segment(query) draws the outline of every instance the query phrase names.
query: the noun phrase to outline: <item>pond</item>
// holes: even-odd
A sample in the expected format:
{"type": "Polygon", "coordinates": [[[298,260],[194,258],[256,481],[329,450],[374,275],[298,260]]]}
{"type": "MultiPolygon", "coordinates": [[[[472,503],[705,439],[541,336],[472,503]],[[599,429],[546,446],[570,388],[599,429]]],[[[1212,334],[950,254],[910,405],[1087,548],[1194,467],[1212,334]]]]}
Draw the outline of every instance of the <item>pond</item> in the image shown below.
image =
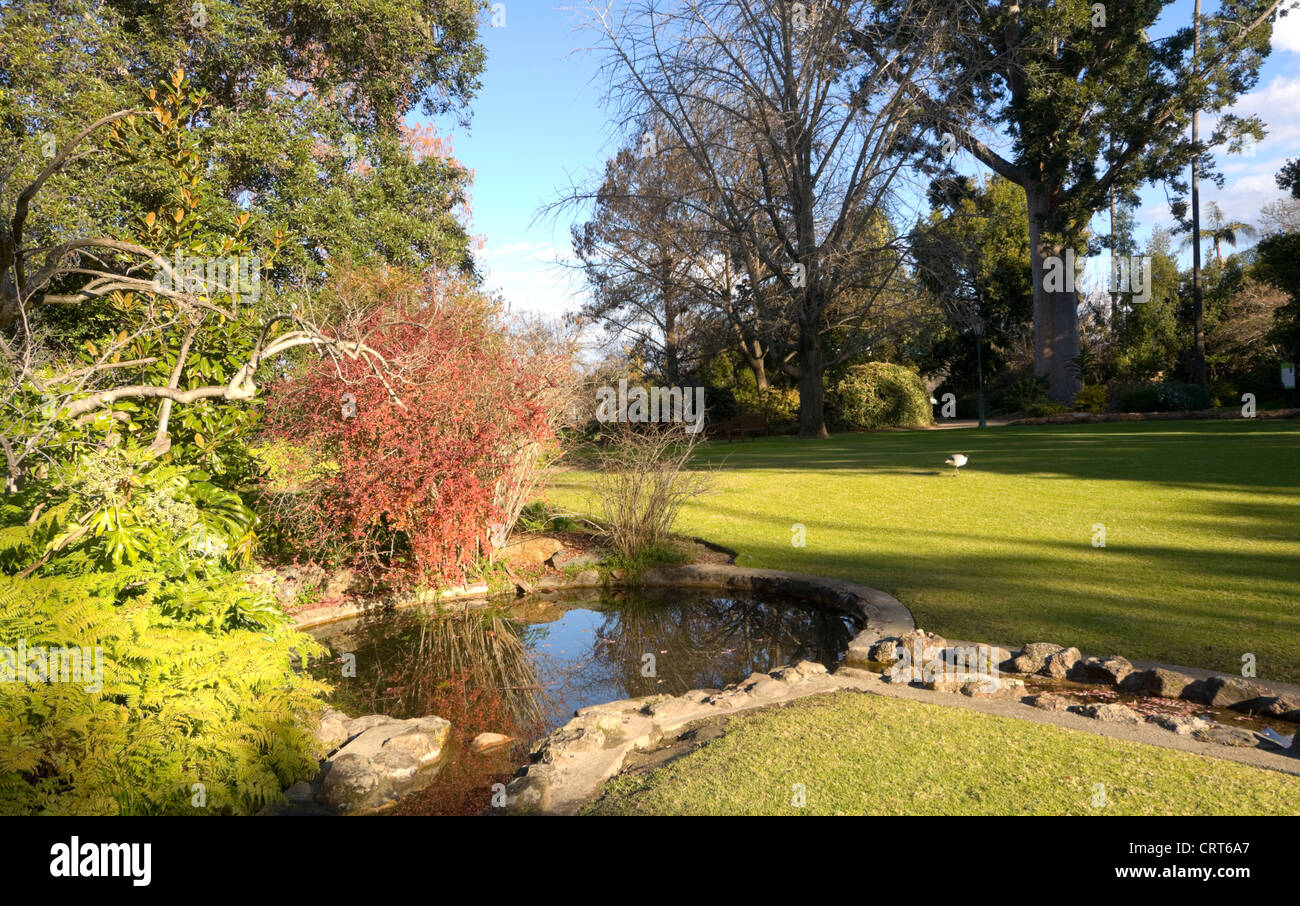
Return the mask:
{"type": "Polygon", "coordinates": [[[567,721],[576,709],[618,699],[655,694],[677,695],[696,688],[720,688],[750,675],[807,659],[835,668],[859,627],[855,617],[769,596],[760,601],[698,590],[651,589],[531,598],[478,610],[439,614],[431,609],[396,610],[319,627],[313,634],[331,649],[332,658],[312,665],[312,673],[336,686],[331,704],[351,714],[384,713],[401,719],[426,715],[429,694],[450,684],[480,686],[469,693],[500,692],[504,698],[531,699],[514,703],[543,722],[545,732],[567,721]],[[348,652],[355,658],[355,677],[343,676],[339,659],[348,652]]]}
{"type": "Polygon", "coordinates": [[[533,742],[567,721],[576,709],[619,699],[656,694],[676,695],[697,688],[719,688],[780,666],[812,659],[834,670],[860,626],[857,617],[767,595],[759,599],[716,591],[672,589],[599,590],[530,597],[468,610],[400,609],[319,627],[311,633],[331,650],[331,657],[312,663],[310,672],[335,687],[330,704],[349,714],[384,713],[400,719],[435,714],[451,721],[459,747],[453,762],[417,810],[429,812],[477,811],[486,801],[478,797],[496,774],[508,777],[533,742]],[[517,745],[470,771],[465,745],[483,731],[514,737],[517,745]]]}

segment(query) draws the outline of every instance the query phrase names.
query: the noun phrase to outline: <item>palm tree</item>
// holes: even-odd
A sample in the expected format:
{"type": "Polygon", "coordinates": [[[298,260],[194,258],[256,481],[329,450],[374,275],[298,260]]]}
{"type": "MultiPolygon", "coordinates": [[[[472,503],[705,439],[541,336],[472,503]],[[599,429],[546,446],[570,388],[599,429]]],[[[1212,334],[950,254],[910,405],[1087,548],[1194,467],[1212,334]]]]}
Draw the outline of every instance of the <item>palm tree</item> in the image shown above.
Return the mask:
{"type": "MultiPolygon", "coordinates": [[[[1236,249],[1238,238],[1255,238],[1258,234],[1257,230],[1249,224],[1241,221],[1225,221],[1222,212],[1216,203],[1209,202],[1209,223],[1202,231],[1202,236],[1213,243],[1216,263],[1221,266],[1223,261],[1220,246],[1225,243],[1236,249]]],[[[1190,247],[1193,238],[1189,237],[1182,242],[1182,248],[1190,247]]]]}

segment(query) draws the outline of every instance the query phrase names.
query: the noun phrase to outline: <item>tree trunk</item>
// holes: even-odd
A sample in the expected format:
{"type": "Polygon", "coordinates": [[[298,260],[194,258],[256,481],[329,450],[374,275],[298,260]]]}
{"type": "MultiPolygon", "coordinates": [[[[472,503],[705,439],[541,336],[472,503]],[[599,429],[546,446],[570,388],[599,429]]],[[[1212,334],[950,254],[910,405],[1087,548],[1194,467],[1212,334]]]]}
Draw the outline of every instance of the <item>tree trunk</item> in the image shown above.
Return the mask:
{"type": "Polygon", "coordinates": [[[825,422],[823,377],[825,365],[823,360],[820,334],[815,327],[801,325],[799,340],[799,436],[803,438],[824,438],[829,437],[825,422]]]}
{"type": "MultiPolygon", "coordinates": [[[[1200,229],[1198,153],[1199,110],[1193,110],[1191,133],[1193,152],[1191,163],[1191,190],[1193,313],[1193,383],[1206,387],[1206,374],[1203,295],[1201,265],[1201,234],[1200,229]]],[[[1200,0],[1196,1],[1194,11],[1194,33],[1193,64],[1195,68],[1200,46],[1200,0]]]]}
{"type": "Polygon", "coordinates": [[[768,389],[764,357],[761,352],[760,345],[756,340],[751,343],[744,342],[740,345],[742,357],[754,376],[757,390],[760,395],[768,389]]]}
{"type": "Polygon", "coordinates": [[[677,335],[678,331],[676,314],[669,303],[665,311],[664,377],[668,385],[677,386],[680,381],[680,356],[677,335]]]}
{"type": "Polygon", "coordinates": [[[676,307],[671,276],[671,264],[666,258],[660,267],[660,292],[664,317],[663,323],[664,339],[664,377],[669,386],[678,386],[680,377],[680,354],[678,340],[678,322],[679,314],[676,307]]]}
{"type": "Polygon", "coordinates": [[[1081,352],[1078,328],[1078,295],[1074,283],[1073,256],[1067,261],[1065,256],[1066,246],[1044,239],[1043,223],[1049,210],[1048,196],[1043,188],[1031,186],[1026,190],[1033,290],[1034,372],[1036,376],[1047,376],[1049,382],[1048,395],[1055,401],[1069,404],[1080,388],[1080,381],[1071,373],[1070,362],[1081,352]],[[1048,258],[1055,258],[1058,269],[1064,266],[1066,279],[1061,288],[1048,291],[1048,258]]]}

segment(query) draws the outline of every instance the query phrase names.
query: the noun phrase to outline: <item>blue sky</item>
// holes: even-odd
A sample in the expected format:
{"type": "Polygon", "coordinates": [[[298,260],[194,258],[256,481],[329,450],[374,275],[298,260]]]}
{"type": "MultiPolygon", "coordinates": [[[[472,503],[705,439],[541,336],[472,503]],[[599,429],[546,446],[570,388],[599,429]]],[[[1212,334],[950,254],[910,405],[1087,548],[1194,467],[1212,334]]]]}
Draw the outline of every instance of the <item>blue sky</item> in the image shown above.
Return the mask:
{"type": "MultiPolygon", "coordinates": [[[[540,208],[555,198],[565,185],[598,171],[616,142],[599,101],[603,86],[597,74],[599,57],[586,51],[592,36],[577,29],[576,13],[545,0],[516,0],[504,3],[504,25],[481,30],[488,59],[481,92],[475,100],[469,129],[442,122],[439,130],[452,136],[455,156],[474,171],[472,231],[487,241],[477,256],[489,287],[500,291],[516,311],[558,315],[580,303],[583,282],[555,261],[570,258],[568,227],[575,217],[533,222],[540,208]]],[[[1203,204],[1216,200],[1228,218],[1256,223],[1261,205],[1282,195],[1272,177],[1288,157],[1300,156],[1300,14],[1299,10],[1280,20],[1274,31],[1273,48],[1254,90],[1240,99],[1235,112],[1262,116],[1270,135],[1248,156],[1224,156],[1219,164],[1227,179],[1223,191],[1209,184],[1202,187],[1203,204]]],[[[1154,224],[1171,225],[1162,187],[1147,188],[1139,214],[1140,232],[1145,236],[1154,224]]],[[[1175,3],[1165,16],[1190,19],[1191,1],[1175,3]]]]}

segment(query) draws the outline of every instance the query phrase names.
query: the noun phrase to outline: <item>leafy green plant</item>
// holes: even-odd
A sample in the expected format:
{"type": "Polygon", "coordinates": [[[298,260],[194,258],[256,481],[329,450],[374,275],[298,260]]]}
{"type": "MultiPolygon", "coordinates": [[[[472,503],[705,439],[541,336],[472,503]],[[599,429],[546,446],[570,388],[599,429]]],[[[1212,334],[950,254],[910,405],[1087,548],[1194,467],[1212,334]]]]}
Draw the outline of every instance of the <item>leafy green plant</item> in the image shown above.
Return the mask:
{"type": "Polygon", "coordinates": [[[849,369],[846,375],[834,388],[831,402],[839,423],[850,428],[875,429],[889,427],[920,427],[930,425],[933,415],[928,392],[920,377],[914,370],[886,362],[869,362],[849,369]]]}
{"type": "Polygon", "coordinates": [[[1210,400],[1204,387],[1197,385],[1174,381],[1148,383],[1122,388],[1117,395],[1118,409],[1122,411],[1137,412],[1190,411],[1208,408],[1210,400]]]}
{"type": "Polygon", "coordinates": [[[1017,381],[993,397],[992,404],[993,411],[1001,413],[1028,412],[1031,406],[1050,401],[1047,394],[1048,382],[1046,377],[1026,377],[1017,381]]]}
{"type": "Polygon", "coordinates": [[[155,462],[146,451],[110,447],[93,451],[54,470],[52,483],[32,493],[42,514],[36,537],[46,539],[39,561],[19,574],[24,575],[74,545],[100,569],[146,561],[175,577],[219,567],[248,565],[255,542],[258,518],[235,493],[211,485],[208,474],[194,467],[155,462]]]}
{"type": "Polygon", "coordinates": [[[1050,400],[1040,400],[1031,402],[1024,406],[1023,411],[1027,417],[1035,418],[1063,414],[1069,411],[1069,407],[1064,404],[1050,400]]]}
{"type": "Polygon", "coordinates": [[[1106,412],[1108,396],[1106,386],[1098,384],[1090,384],[1082,388],[1076,395],[1074,401],[1074,410],[1080,412],[1086,412],[1094,414],[1100,414],[1106,412]]]}
{"type": "Polygon", "coordinates": [[[517,529],[526,532],[565,532],[578,530],[582,527],[580,522],[569,516],[555,512],[545,501],[535,500],[525,505],[521,511],[517,524],[517,529]]]}
{"type": "Polygon", "coordinates": [[[307,658],[324,652],[310,637],[297,633],[275,601],[237,569],[255,543],[256,518],[233,493],[212,486],[196,467],[155,462],[137,449],[106,448],[86,453],[0,504],[0,647],[7,649],[0,668],[11,673],[0,685],[0,814],[119,814],[250,813],[279,798],[285,785],[314,775],[319,752],[310,731],[327,687],[294,669],[307,658]],[[94,674],[56,683],[16,674],[19,652],[81,652],[81,663],[94,662],[94,674]]]}

